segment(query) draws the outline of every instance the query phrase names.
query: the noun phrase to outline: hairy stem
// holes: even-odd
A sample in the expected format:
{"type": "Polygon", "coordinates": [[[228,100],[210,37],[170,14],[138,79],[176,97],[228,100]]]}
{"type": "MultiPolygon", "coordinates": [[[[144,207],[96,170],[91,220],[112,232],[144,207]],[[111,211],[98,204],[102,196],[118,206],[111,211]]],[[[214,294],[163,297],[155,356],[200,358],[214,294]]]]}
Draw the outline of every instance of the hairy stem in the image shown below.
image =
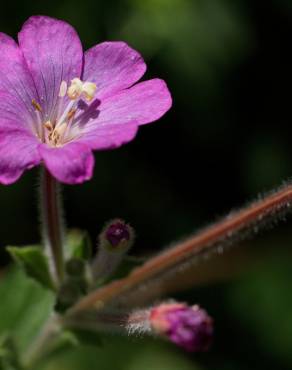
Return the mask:
{"type": "Polygon", "coordinates": [[[73,317],[68,316],[62,317],[62,323],[63,327],[70,329],[81,329],[90,331],[95,332],[107,332],[112,333],[114,332],[121,333],[125,332],[129,317],[129,313],[105,312],[100,312],[102,313],[91,315],[77,315],[73,317]]]}
{"type": "Polygon", "coordinates": [[[73,316],[66,316],[62,318],[62,325],[70,330],[79,329],[94,332],[103,332],[123,334],[142,334],[151,333],[150,318],[150,308],[146,309],[140,309],[135,311],[125,312],[111,311],[89,312],[82,312],[78,315],[73,316]]]}
{"type": "Polygon", "coordinates": [[[143,265],[137,268],[125,278],[114,281],[106,285],[91,293],[79,301],[70,311],[72,314],[86,310],[97,308],[101,308],[115,300],[116,303],[119,299],[129,301],[129,293],[136,294],[141,287],[144,295],[160,284],[161,281],[179,272],[180,267],[186,263],[190,263],[200,255],[207,253],[235,242],[244,238],[266,226],[269,221],[275,221],[279,219],[290,210],[292,202],[292,184],[286,184],[279,189],[270,193],[240,210],[231,213],[226,217],[178,244],[149,260],[143,265]]]}
{"type": "Polygon", "coordinates": [[[61,202],[60,196],[59,185],[55,179],[44,167],[41,182],[41,215],[43,230],[43,236],[46,247],[52,262],[52,269],[57,282],[59,283],[63,280],[64,270],[64,257],[63,253],[64,239],[61,202]]]}

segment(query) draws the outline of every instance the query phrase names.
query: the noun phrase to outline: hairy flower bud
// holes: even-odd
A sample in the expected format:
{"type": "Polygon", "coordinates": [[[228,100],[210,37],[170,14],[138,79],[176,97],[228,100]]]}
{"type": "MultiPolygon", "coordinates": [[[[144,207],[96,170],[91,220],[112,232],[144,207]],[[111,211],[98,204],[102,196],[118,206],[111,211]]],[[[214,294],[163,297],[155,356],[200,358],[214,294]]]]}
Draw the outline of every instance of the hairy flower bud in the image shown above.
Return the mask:
{"type": "Polygon", "coordinates": [[[119,252],[122,250],[128,250],[133,243],[134,235],[132,227],[124,222],[124,221],[119,219],[115,219],[107,224],[104,228],[102,232],[99,237],[99,248],[105,248],[113,252],[119,252]]]}
{"type": "Polygon", "coordinates": [[[109,241],[112,246],[115,247],[119,246],[121,243],[128,242],[130,239],[130,230],[128,225],[127,225],[123,222],[118,220],[118,221],[111,224],[110,224],[105,233],[105,238],[106,236],[107,241],[109,241]]]}
{"type": "Polygon", "coordinates": [[[134,231],[131,226],[120,219],[115,219],[106,224],[104,228],[100,234],[98,238],[98,252],[93,262],[92,267],[92,275],[95,280],[100,279],[106,279],[118,266],[122,260],[124,256],[128,251],[132,245],[134,240],[134,231]]]}
{"type": "Polygon", "coordinates": [[[213,335],[213,321],[203,309],[196,305],[191,307],[183,303],[165,303],[151,309],[149,317],[151,327],[156,334],[161,335],[167,338],[172,342],[190,352],[207,351],[211,343],[213,335]]]}

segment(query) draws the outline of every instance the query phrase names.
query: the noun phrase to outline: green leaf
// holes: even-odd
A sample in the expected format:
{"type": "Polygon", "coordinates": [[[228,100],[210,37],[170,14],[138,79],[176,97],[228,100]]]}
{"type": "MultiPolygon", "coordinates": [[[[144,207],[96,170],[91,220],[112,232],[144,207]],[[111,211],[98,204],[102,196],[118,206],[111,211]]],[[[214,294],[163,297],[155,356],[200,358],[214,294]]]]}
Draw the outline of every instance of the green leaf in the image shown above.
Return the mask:
{"type": "Polygon", "coordinates": [[[55,303],[55,296],[52,291],[45,289],[42,285],[38,284],[33,280],[27,277],[23,270],[18,268],[14,268],[4,273],[0,280],[0,295],[1,299],[0,312],[0,335],[7,333],[13,337],[18,350],[22,353],[25,353],[28,347],[37,336],[41,328],[51,315],[53,311],[55,303]]]}
{"type": "Polygon", "coordinates": [[[98,347],[96,346],[100,347],[102,344],[101,334],[98,332],[92,330],[80,329],[72,329],[71,334],[74,335],[76,342],[82,345],[89,346],[98,347]]]}
{"type": "Polygon", "coordinates": [[[85,330],[73,330],[67,329],[69,330],[63,330],[56,339],[54,343],[47,356],[43,357],[44,362],[46,362],[52,358],[56,357],[61,356],[71,350],[75,351],[82,347],[90,347],[96,349],[101,346],[101,341],[100,334],[85,330]]]}
{"type": "Polygon", "coordinates": [[[66,256],[68,259],[73,258],[80,258],[85,260],[89,260],[91,258],[92,254],[92,245],[88,232],[83,230],[73,229],[68,232],[67,239],[67,246],[66,250],[67,256],[66,256]]]}
{"type": "Polygon", "coordinates": [[[24,269],[28,276],[36,280],[45,287],[49,289],[54,290],[54,284],[50,272],[49,268],[48,259],[43,252],[42,248],[38,246],[28,246],[24,247],[7,247],[7,250],[15,261],[21,265],[24,269]]]}
{"type": "Polygon", "coordinates": [[[14,340],[11,336],[7,334],[4,334],[0,336],[0,370],[20,370],[22,369],[20,365],[19,356],[14,340]]]}

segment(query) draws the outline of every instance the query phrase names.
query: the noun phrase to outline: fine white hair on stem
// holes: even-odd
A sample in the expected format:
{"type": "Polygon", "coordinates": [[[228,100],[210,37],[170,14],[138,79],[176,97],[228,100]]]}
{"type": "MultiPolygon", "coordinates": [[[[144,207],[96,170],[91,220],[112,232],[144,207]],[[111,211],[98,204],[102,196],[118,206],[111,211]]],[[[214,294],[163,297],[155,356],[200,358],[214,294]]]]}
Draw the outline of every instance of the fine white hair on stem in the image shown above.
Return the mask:
{"type": "Polygon", "coordinates": [[[132,336],[140,336],[152,333],[149,317],[151,308],[147,309],[138,309],[131,312],[124,311],[120,312],[116,310],[84,312],[76,315],[65,315],[62,319],[63,326],[73,329],[81,329],[95,332],[116,333],[132,336]]]}
{"type": "MultiPolygon", "coordinates": [[[[245,240],[250,239],[255,235],[264,230],[272,228],[280,222],[285,220],[285,216],[291,211],[292,199],[289,201],[284,200],[267,209],[265,208],[254,218],[248,219],[241,223],[235,228],[228,230],[219,237],[208,242],[199,250],[195,248],[184,255],[183,254],[168,267],[159,271],[140,283],[117,298],[121,307],[139,303],[146,303],[163,296],[164,288],[164,283],[173,278],[176,278],[186,270],[191,268],[215,255],[223,254],[227,250],[245,240]]],[[[232,211],[216,223],[210,225],[196,232],[187,238],[174,243],[166,248],[149,262],[161,258],[168,255],[172,251],[174,251],[179,247],[198,237],[203,234],[207,234],[212,231],[215,227],[224,224],[246,210],[250,209],[259,203],[265,202],[267,198],[272,196],[280,192],[288,186],[292,188],[291,183],[285,183],[283,186],[276,190],[269,192],[264,195],[260,194],[257,199],[241,209],[232,211]]]]}
{"type": "Polygon", "coordinates": [[[126,325],[126,329],[129,335],[134,336],[132,335],[139,336],[145,335],[151,333],[151,328],[150,324],[149,315],[150,310],[142,309],[141,310],[137,310],[132,312],[128,317],[126,325]]]}
{"type": "Polygon", "coordinates": [[[52,176],[47,169],[43,168],[41,175],[39,191],[40,196],[39,209],[41,223],[42,237],[46,253],[48,256],[50,268],[55,281],[58,285],[61,281],[64,273],[64,252],[63,250],[65,242],[65,229],[61,196],[60,184],[52,176]]]}
{"type": "Polygon", "coordinates": [[[125,278],[114,281],[96,290],[80,300],[70,311],[75,312],[81,311],[97,305],[95,304],[102,302],[103,306],[110,304],[118,304],[122,306],[132,305],[131,298],[139,296],[142,300],[151,296],[152,299],[157,297],[157,293],[163,294],[163,287],[160,289],[162,282],[174,276],[187,267],[198,262],[202,257],[206,257],[215,252],[222,253],[224,249],[244,239],[253,235],[263,229],[271,226],[277,222],[284,219],[284,216],[291,210],[292,198],[292,183],[288,182],[283,184],[280,188],[261,196],[255,201],[236,211],[231,212],[225,217],[188,238],[176,244],[149,260],[141,266],[135,269],[125,278]]]}

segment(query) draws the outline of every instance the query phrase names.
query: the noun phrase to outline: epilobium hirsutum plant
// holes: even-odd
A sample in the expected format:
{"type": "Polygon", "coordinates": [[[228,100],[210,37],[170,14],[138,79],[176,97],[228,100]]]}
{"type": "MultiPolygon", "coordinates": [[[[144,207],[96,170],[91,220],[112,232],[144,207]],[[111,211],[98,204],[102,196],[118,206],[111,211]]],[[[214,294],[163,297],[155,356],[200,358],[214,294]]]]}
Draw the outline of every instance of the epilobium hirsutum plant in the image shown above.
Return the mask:
{"type": "Polygon", "coordinates": [[[132,140],[135,136],[139,126],[159,119],[172,106],[171,97],[164,80],[154,79],[137,83],[147,69],[141,55],[122,42],[105,42],[95,46],[84,53],[78,36],[73,28],[65,22],[47,17],[37,16],[29,19],[20,31],[17,44],[10,36],[0,33],[0,182],[6,185],[17,181],[24,171],[38,165],[42,166],[41,197],[40,204],[43,235],[43,246],[9,247],[8,250],[15,260],[20,263],[28,275],[53,293],[56,300],[46,323],[40,330],[39,334],[24,353],[18,353],[14,341],[18,339],[9,332],[0,334],[0,368],[5,370],[30,368],[56,348],[65,331],[77,340],[78,330],[102,332],[106,331],[157,336],[172,342],[188,351],[206,351],[210,345],[213,333],[213,322],[207,312],[198,306],[172,301],[152,303],[164,295],[164,283],[199,259],[201,255],[228,245],[263,226],[288,210],[292,199],[292,188],[289,184],[240,210],[159,254],[135,269],[124,277],[115,278],[114,274],[134,242],[134,232],[132,227],[119,218],[108,222],[100,233],[96,255],[92,256],[92,247],[86,232],[66,231],[62,218],[60,194],[58,190],[58,183],[75,184],[91,179],[94,163],[93,150],[114,149],[132,140]]]}
{"type": "Polygon", "coordinates": [[[11,37],[0,33],[0,84],[1,100],[0,183],[10,184],[16,181],[24,171],[42,163],[52,176],[63,183],[72,184],[82,183],[92,177],[94,159],[91,151],[117,148],[133,139],[139,126],[159,119],[171,106],[171,97],[164,81],[157,79],[142,82],[134,85],[145,73],[146,67],[141,55],[122,42],[107,42],[96,45],[84,53],[78,36],[74,29],[65,22],[41,16],[28,18],[18,36],[18,45],[11,37]]]}

